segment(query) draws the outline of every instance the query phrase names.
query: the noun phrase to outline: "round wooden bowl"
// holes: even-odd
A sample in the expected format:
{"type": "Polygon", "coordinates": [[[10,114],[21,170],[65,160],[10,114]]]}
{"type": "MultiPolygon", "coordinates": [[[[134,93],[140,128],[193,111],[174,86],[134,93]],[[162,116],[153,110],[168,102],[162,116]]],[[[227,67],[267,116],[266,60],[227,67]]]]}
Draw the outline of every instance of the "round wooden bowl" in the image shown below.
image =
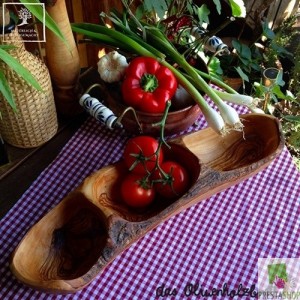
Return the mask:
{"type": "MultiPolygon", "coordinates": [[[[163,114],[161,113],[155,113],[155,114],[143,112],[135,110],[136,118],[133,111],[128,111],[124,116],[121,121],[123,127],[128,133],[137,134],[141,133],[154,136],[159,136],[160,132],[160,125],[154,125],[162,120],[163,114]]],[[[167,116],[164,134],[169,135],[177,133],[185,130],[195,123],[201,114],[201,108],[196,104],[195,104],[176,111],[170,111],[167,116]]],[[[118,95],[114,92],[110,92],[110,96],[106,97],[106,103],[109,108],[118,116],[122,115],[127,108],[127,106],[122,103],[121,94],[118,95]]]]}

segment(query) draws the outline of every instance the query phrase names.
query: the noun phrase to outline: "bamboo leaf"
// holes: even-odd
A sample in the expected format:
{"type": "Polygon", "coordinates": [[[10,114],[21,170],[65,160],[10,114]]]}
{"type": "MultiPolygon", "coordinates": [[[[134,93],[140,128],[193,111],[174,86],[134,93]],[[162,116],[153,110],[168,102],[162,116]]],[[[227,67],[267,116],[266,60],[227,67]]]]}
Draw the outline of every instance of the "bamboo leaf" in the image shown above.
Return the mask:
{"type": "Polygon", "coordinates": [[[36,89],[40,91],[42,91],[42,89],[39,84],[31,73],[21,64],[20,64],[18,60],[13,57],[8,53],[2,49],[0,49],[0,59],[2,60],[12,69],[19,75],[29,84],[31,85],[36,89]]]}
{"type": "Polygon", "coordinates": [[[13,45],[0,45],[0,49],[2,49],[6,51],[9,50],[15,49],[17,47],[13,45]]]}
{"type": "Polygon", "coordinates": [[[7,101],[14,111],[16,111],[16,105],[10,88],[6,78],[3,72],[0,69],[0,91],[4,97],[7,101]]]}

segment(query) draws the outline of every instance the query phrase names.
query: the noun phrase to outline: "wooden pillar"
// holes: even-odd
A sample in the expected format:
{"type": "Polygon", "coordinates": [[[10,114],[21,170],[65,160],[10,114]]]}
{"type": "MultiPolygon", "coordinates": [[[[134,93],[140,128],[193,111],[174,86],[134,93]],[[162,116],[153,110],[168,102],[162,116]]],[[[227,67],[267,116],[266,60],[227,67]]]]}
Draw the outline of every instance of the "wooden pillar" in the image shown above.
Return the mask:
{"type": "Polygon", "coordinates": [[[275,29],[276,28],[283,22],[283,20],[287,18],[296,13],[299,7],[299,0],[275,0],[274,5],[270,6],[267,17],[268,23],[269,21],[269,26],[275,29]]]}
{"type": "MultiPolygon", "coordinates": [[[[67,8],[69,13],[70,21],[73,22],[82,22],[98,24],[100,23],[100,13],[103,12],[108,13],[113,7],[121,12],[122,6],[122,2],[118,0],[104,0],[100,1],[88,0],[66,0],[67,8]]],[[[81,67],[87,67],[96,66],[99,59],[98,56],[99,50],[104,52],[104,48],[99,45],[89,44],[90,43],[84,44],[81,42],[83,37],[81,35],[77,35],[77,40],[80,58],[81,67]]]]}

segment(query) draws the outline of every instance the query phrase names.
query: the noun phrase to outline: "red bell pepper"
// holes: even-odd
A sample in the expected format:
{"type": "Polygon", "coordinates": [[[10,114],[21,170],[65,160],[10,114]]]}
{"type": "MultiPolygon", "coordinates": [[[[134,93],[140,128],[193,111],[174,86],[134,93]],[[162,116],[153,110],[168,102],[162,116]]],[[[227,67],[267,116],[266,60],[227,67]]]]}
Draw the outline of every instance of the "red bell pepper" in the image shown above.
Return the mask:
{"type": "Polygon", "coordinates": [[[128,105],[131,106],[140,111],[151,113],[161,113],[165,111],[166,102],[174,96],[177,88],[177,80],[173,73],[167,68],[163,66],[156,60],[150,57],[137,57],[131,61],[125,72],[125,78],[122,84],[122,94],[124,102],[128,105]]]}

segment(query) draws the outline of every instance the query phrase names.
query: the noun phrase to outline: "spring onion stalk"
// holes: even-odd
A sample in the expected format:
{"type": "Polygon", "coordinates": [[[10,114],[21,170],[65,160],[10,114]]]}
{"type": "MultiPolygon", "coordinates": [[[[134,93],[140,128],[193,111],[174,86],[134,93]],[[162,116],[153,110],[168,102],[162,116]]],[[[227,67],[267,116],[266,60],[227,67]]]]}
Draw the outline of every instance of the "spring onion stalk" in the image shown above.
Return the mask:
{"type": "MultiPolygon", "coordinates": [[[[224,135],[227,131],[226,125],[224,121],[224,118],[216,111],[210,106],[208,104],[205,100],[203,96],[198,91],[190,82],[184,75],[171,65],[165,61],[160,61],[160,63],[170,69],[174,74],[181,85],[186,89],[197,104],[199,105],[209,127],[210,127],[216,132],[222,135],[224,135]]],[[[225,111],[225,109],[222,110],[225,111]]]]}
{"type": "Polygon", "coordinates": [[[112,29],[105,26],[89,23],[72,23],[71,27],[73,31],[90,37],[105,43],[106,45],[110,45],[117,48],[121,48],[131,53],[136,53],[142,56],[148,56],[154,58],[165,58],[164,54],[148,44],[141,41],[138,42],[134,40],[126,35],[122,33],[112,29]]]}
{"type": "Polygon", "coordinates": [[[206,93],[217,106],[220,111],[221,115],[228,126],[235,130],[242,130],[243,126],[235,109],[226,104],[219,96],[208,84],[195,70],[185,59],[170,43],[165,37],[158,29],[154,28],[154,30],[148,30],[147,35],[160,49],[165,51],[192,79],[197,88],[202,91],[206,93]]]}
{"type": "Polygon", "coordinates": [[[238,94],[238,92],[228,85],[218,78],[214,76],[210,75],[209,74],[197,69],[194,70],[198,73],[198,74],[204,78],[205,78],[210,81],[210,82],[215,84],[229,93],[234,94],[238,94]]]}
{"type": "Polygon", "coordinates": [[[247,95],[242,95],[237,93],[235,94],[229,94],[224,92],[218,91],[215,92],[223,99],[223,100],[240,105],[243,105],[247,107],[252,111],[250,112],[263,113],[264,113],[264,111],[257,107],[258,103],[258,99],[247,95]]]}
{"type": "Polygon", "coordinates": [[[230,94],[225,92],[219,91],[215,91],[219,96],[221,98],[226,101],[241,105],[249,106],[255,104],[255,99],[252,97],[247,95],[235,94],[230,94]]]}

